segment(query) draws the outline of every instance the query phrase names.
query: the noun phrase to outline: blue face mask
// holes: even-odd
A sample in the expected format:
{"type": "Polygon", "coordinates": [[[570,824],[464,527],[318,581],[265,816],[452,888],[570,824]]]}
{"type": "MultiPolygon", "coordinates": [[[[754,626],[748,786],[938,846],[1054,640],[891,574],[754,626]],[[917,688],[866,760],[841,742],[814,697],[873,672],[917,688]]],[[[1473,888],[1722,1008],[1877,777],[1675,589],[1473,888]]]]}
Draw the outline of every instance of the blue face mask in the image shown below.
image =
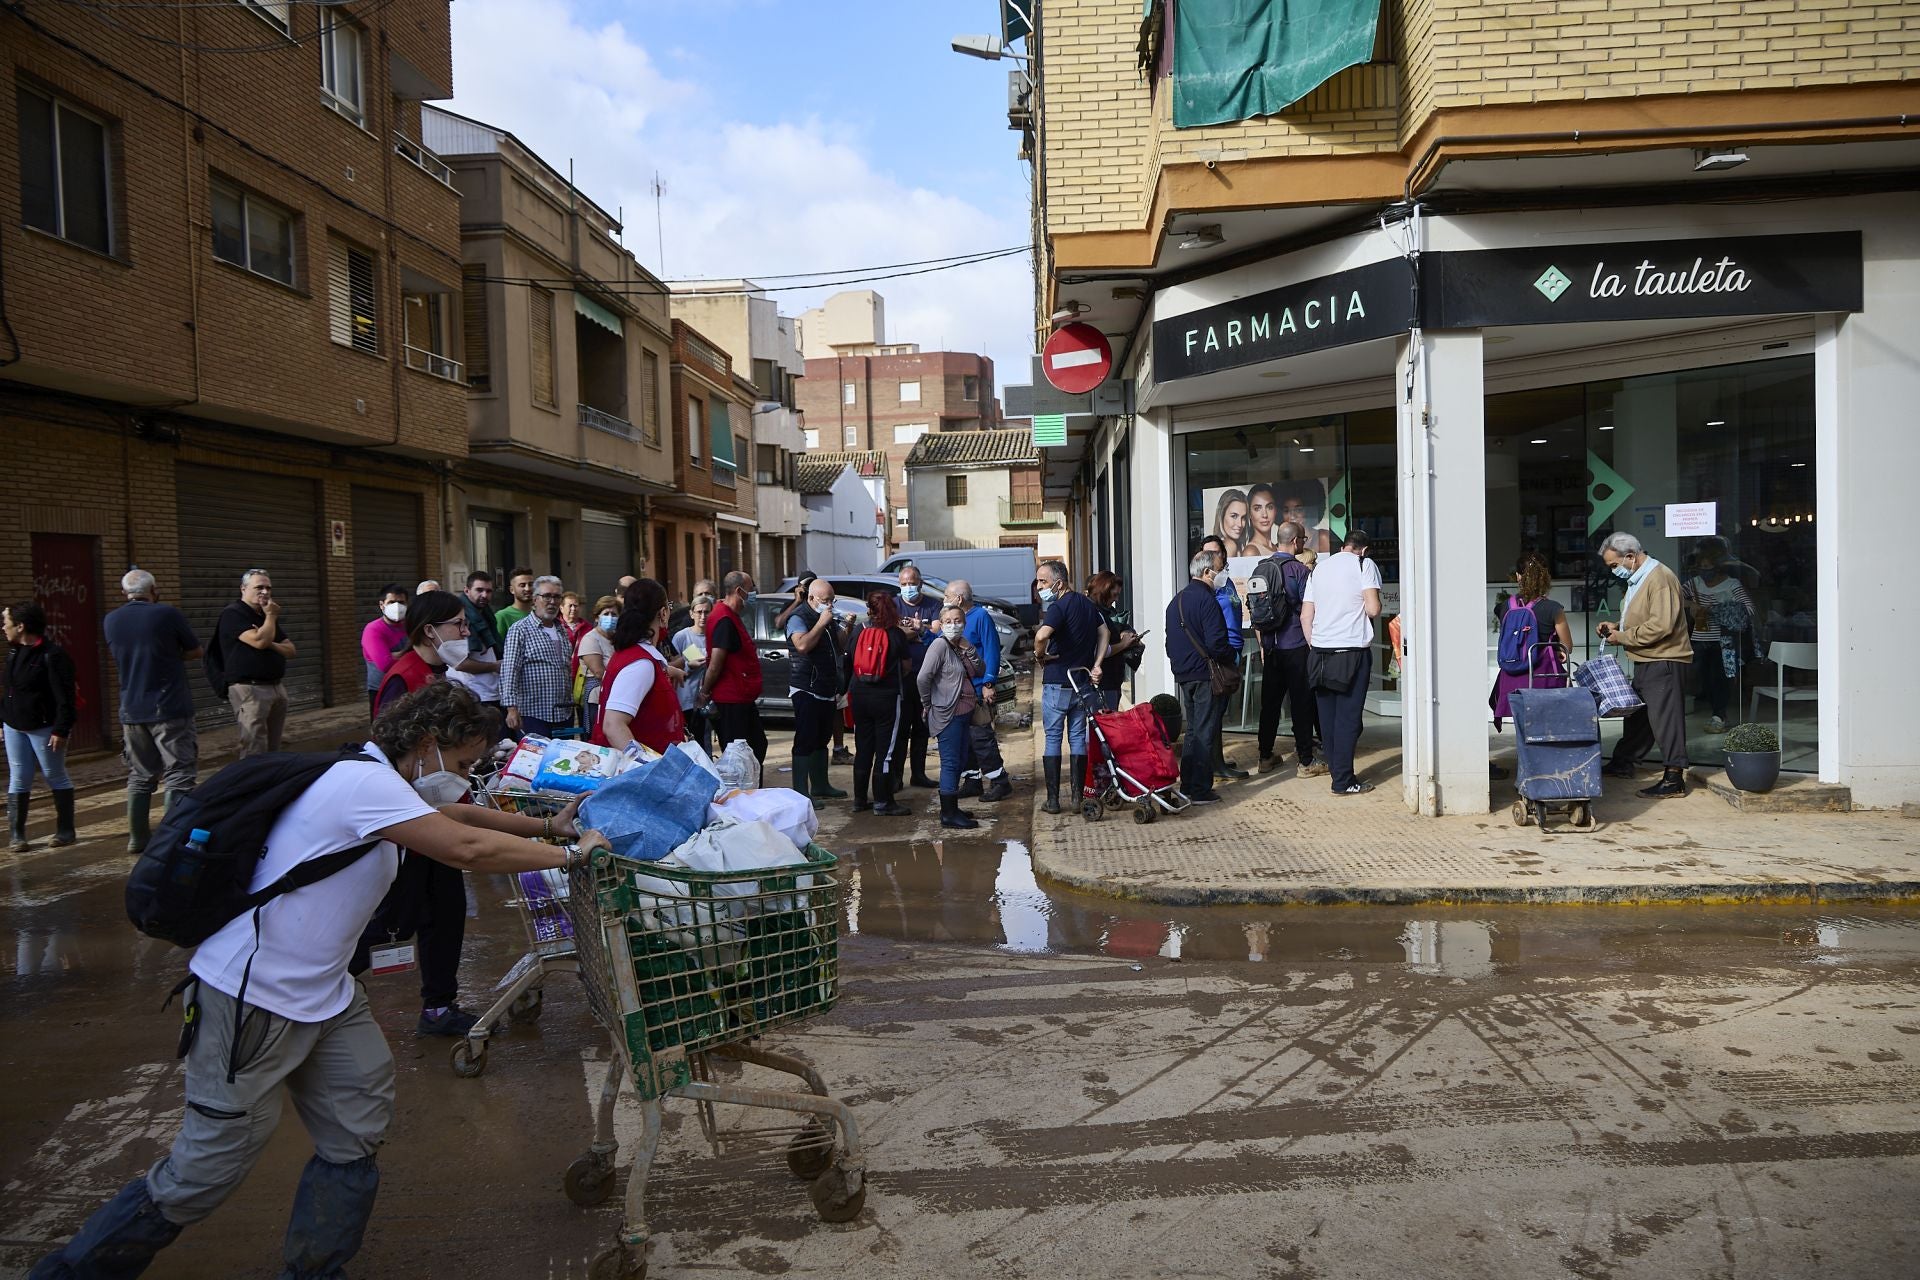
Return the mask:
{"type": "Polygon", "coordinates": [[[751,589],[745,593],[745,603],[750,604],[757,600],[758,596],[757,590],[751,589]]]}
{"type": "Polygon", "coordinates": [[[598,626],[601,631],[611,633],[615,629],[618,619],[616,614],[601,614],[598,619],[598,626]]]}
{"type": "Polygon", "coordinates": [[[1616,565],[1611,567],[1611,571],[1615,577],[1623,581],[1630,581],[1632,576],[1633,571],[1628,568],[1624,565],[1616,565]]]}
{"type": "Polygon", "coordinates": [[[918,584],[909,584],[901,587],[901,594],[904,600],[910,603],[916,602],[920,595],[922,587],[918,584]]]}
{"type": "Polygon", "coordinates": [[[1051,604],[1056,598],[1056,592],[1050,588],[1041,588],[1038,593],[1040,601],[1044,604],[1051,604]]]}

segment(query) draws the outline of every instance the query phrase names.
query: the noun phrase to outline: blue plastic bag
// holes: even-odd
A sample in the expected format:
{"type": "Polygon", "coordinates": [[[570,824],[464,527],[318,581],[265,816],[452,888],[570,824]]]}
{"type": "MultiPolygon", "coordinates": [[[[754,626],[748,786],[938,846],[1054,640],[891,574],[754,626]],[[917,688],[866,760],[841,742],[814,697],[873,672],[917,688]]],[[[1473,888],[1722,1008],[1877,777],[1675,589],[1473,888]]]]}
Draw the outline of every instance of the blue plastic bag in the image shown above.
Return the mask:
{"type": "Polygon", "coordinates": [[[715,776],[682,750],[671,750],[658,760],[645,763],[605,783],[582,803],[578,826],[602,831],[618,855],[638,860],[653,861],[664,857],[707,823],[709,807],[720,786],[715,776]]]}

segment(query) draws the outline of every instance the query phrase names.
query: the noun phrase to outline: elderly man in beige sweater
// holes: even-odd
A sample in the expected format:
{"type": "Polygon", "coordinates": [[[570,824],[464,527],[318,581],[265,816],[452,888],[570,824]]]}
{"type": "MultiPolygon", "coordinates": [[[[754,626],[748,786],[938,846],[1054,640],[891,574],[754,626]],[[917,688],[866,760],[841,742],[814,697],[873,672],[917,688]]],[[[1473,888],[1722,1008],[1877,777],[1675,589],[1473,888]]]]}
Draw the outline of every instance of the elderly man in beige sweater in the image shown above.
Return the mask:
{"type": "Polygon", "coordinates": [[[1686,746],[1685,713],[1686,683],[1693,656],[1681,585],[1675,573],[1648,555],[1635,536],[1617,531],[1602,543],[1601,554],[1610,571],[1628,584],[1619,624],[1601,621],[1595,630],[1605,644],[1621,646],[1634,661],[1632,683],[1645,705],[1627,717],[1620,740],[1604,772],[1614,777],[1633,778],[1637,763],[1657,741],[1662,752],[1664,771],[1660,781],[1638,792],[1643,797],[1658,799],[1685,795],[1686,746]]]}

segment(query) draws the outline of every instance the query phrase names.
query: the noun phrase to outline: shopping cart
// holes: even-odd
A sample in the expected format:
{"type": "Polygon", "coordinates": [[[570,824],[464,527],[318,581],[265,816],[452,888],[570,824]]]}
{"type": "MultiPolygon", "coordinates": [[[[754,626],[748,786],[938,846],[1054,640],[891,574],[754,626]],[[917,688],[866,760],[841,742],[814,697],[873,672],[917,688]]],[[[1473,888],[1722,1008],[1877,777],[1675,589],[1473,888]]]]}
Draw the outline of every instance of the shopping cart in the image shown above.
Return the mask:
{"type": "MultiPolygon", "coordinates": [[[[536,1021],[543,1010],[545,977],[552,972],[578,972],[571,917],[567,914],[568,880],[562,872],[528,871],[513,875],[516,897],[512,900],[521,916],[528,938],[528,949],[496,985],[497,998],[477,1019],[465,1037],[455,1042],[449,1058],[453,1073],[464,1078],[477,1077],[486,1069],[488,1040],[502,1021],[521,1026],[536,1021]]],[[[497,773],[478,777],[472,794],[476,802],[505,812],[543,818],[557,813],[576,797],[561,793],[499,788],[497,773]]]]}
{"type": "Polygon", "coordinates": [[[1179,767],[1166,735],[1166,728],[1150,704],[1142,703],[1124,712],[1106,712],[1084,671],[1070,669],[1067,674],[1069,687],[1088,718],[1087,774],[1080,797],[1084,819],[1097,822],[1107,810],[1133,809],[1134,822],[1142,824],[1154,822],[1161,812],[1180,813],[1191,803],[1178,788],[1179,767]]]}
{"type": "Polygon", "coordinates": [[[660,1137],[662,1101],[668,1097],[694,1098],[714,1154],[781,1151],[793,1176],[810,1181],[809,1198],[822,1221],[843,1223],[858,1216],[865,1200],[865,1158],[854,1116],[806,1061],[750,1046],[759,1034],[829,1010],[837,998],[841,894],[832,854],[809,844],[804,862],[768,871],[704,873],[606,855],[573,873],[567,904],[589,1006],[611,1033],[613,1052],[598,1103],[594,1143],[565,1170],[564,1193],[578,1205],[600,1204],[615,1187],[613,1114],[623,1076],[630,1078],[642,1104],[642,1134],[630,1171],[619,1241],[592,1261],[593,1280],[632,1280],[646,1273],[644,1193],[660,1137]],[[715,1082],[708,1067],[715,1057],[763,1067],[803,1080],[807,1092],[784,1092],[715,1082]],[[720,1128],[713,1117],[716,1102],[796,1113],[804,1123],[755,1129],[720,1128]]]}
{"type": "Polygon", "coordinates": [[[1537,824],[1544,830],[1551,815],[1564,812],[1574,830],[1592,830],[1595,824],[1591,803],[1602,796],[1600,727],[1596,699],[1589,689],[1574,682],[1572,665],[1568,662],[1563,671],[1548,673],[1567,680],[1561,687],[1514,688],[1509,695],[1517,744],[1516,788],[1520,796],[1512,808],[1513,823],[1522,827],[1537,824]]]}

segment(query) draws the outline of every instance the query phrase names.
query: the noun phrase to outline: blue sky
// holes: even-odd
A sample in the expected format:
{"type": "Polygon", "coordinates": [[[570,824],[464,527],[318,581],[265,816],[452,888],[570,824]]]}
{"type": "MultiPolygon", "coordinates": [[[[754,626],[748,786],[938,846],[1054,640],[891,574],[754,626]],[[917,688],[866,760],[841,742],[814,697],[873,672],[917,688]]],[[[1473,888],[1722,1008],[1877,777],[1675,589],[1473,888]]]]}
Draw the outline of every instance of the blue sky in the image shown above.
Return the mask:
{"type": "MultiPolygon", "coordinates": [[[[658,270],[650,180],[657,167],[667,190],[663,215],[667,274],[675,277],[786,273],[896,262],[1022,244],[1027,240],[1027,176],[1005,122],[1006,71],[1013,65],[960,57],[947,47],[954,34],[998,30],[994,0],[908,0],[831,4],[816,0],[461,0],[453,6],[456,97],[448,106],[512,131],[561,170],[571,157],[580,187],[606,208],[625,207],[628,244],[645,265],[658,270]]],[[[870,285],[888,299],[889,338],[993,355],[1005,380],[1023,381],[1030,340],[1031,276],[1027,257],[870,285]]],[[[797,314],[821,294],[779,294],[783,312],[797,314]]]]}

